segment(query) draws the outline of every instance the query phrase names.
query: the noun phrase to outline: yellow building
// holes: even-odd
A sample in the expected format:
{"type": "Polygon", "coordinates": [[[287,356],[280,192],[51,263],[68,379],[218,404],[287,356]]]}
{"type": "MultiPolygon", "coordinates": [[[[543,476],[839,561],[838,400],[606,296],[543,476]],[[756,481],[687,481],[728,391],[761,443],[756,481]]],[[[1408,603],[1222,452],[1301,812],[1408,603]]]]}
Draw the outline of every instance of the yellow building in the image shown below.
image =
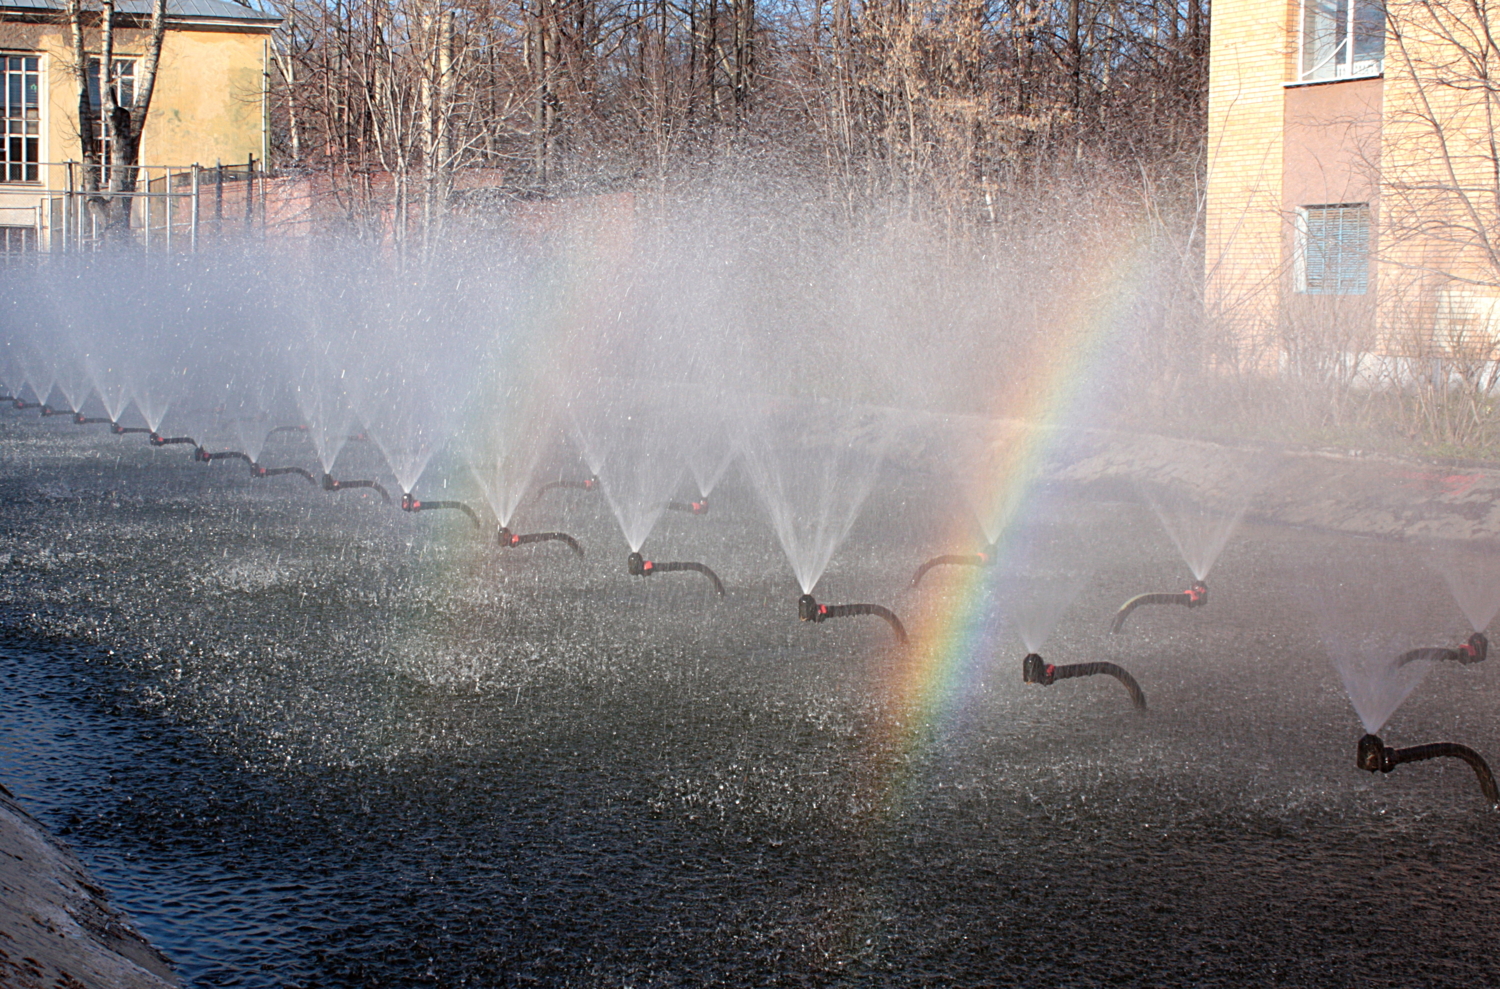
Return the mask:
{"type": "MultiPolygon", "coordinates": [[[[261,161],[267,154],[268,120],[265,96],[271,32],[279,22],[277,16],[224,0],[169,0],[167,30],[138,161],[147,168],[140,183],[142,191],[177,189],[193,167],[261,161]]],[[[5,129],[0,165],[0,249],[59,247],[66,226],[79,224],[80,210],[67,208],[82,180],[76,163],[83,157],[76,69],[62,0],[0,0],[0,117],[5,129]]],[[[117,0],[114,51],[122,104],[133,97],[133,82],[144,55],[150,0],[117,0]]],[[[86,16],[85,47],[96,56],[99,51],[98,10],[86,16]]],[[[156,202],[150,211],[137,204],[134,223],[138,226],[171,207],[156,202]]],[[[91,104],[98,107],[98,62],[91,63],[91,104]]],[[[96,120],[85,125],[96,136],[96,120]]]]}
{"type": "Polygon", "coordinates": [[[1442,0],[1214,0],[1211,30],[1206,234],[1209,308],[1232,329],[1247,363],[1265,366],[1314,354],[1373,353],[1419,357],[1493,332],[1493,300],[1500,297],[1500,255],[1490,241],[1500,235],[1500,188],[1496,175],[1496,95],[1484,79],[1500,62],[1483,42],[1483,28],[1442,0]]]}

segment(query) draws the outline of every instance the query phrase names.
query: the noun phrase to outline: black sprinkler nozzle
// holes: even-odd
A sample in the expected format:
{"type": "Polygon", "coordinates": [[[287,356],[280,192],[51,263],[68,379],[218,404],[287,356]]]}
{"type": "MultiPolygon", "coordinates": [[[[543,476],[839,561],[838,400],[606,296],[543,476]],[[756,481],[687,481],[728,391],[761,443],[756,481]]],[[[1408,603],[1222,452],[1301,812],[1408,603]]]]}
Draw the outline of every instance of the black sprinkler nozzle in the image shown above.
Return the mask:
{"type": "Polygon", "coordinates": [[[821,604],[810,594],[803,594],[798,600],[798,616],[800,621],[816,623],[821,623],[829,619],[861,615],[873,615],[881,618],[889,624],[898,641],[905,646],[909,640],[904,626],[897,615],[883,606],[874,604],[859,604],[827,605],[821,604]]]}
{"type": "Polygon", "coordinates": [[[388,506],[391,502],[388,492],[377,482],[373,480],[336,480],[329,474],[325,473],[322,478],[322,487],[324,491],[335,492],[360,488],[369,488],[375,490],[388,506]]]}
{"type": "Polygon", "coordinates": [[[584,552],[580,544],[570,535],[560,532],[544,532],[524,534],[513,533],[508,527],[501,526],[498,532],[497,542],[502,546],[512,548],[533,543],[549,541],[557,541],[565,543],[581,560],[584,556],[584,552]]]}
{"type": "Polygon", "coordinates": [[[1139,595],[1127,601],[1116,614],[1111,625],[1111,633],[1116,634],[1122,631],[1125,621],[1135,609],[1144,605],[1181,605],[1191,608],[1202,607],[1208,603],[1208,589],[1206,583],[1196,579],[1187,590],[1177,593],[1148,593],[1139,595]]]}
{"type": "Polygon", "coordinates": [[[695,515],[703,515],[707,513],[709,505],[707,497],[688,502],[670,501],[666,502],[666,509],[695,515]]]}
{"type": "Polygon", "coordinates": [[[1391,773],[1397,765],[1442,757],[1459,758],[1468,764],[1474,771],[1485,799],[1492,804],[1500,803],[1500,790],[1489,767],[1483,758],[1471,748],[1458,743],[1446,742],[1431,743],[1403,748],[1389,747],[1375,734],[1366,734],[1359,741],[1357,747],[1357,766],[1370,772],[1391,773]]]}
{"type": "Polygon", "coordinates": [[[925,562],[916,571],[912,580],[912,587],[918,586],[927,572],[936,567],[947,565],[957,565],[981,567],[989,565],[992,561],[990,556],[986,552],[966,555],[952,554],[939,556],[925,562]]]}
{"type": "Polygon", "coordinates": [[[1465,642],[1454,648],[1422,648],[1408,651],[1396,659],[1395,666],[1400,667],[1419,660],[1423,660],[1455,662],[1464,665],[1470,665],[1482,662],[1487,658],[1488,640],[1482,632],[1475,632],[1465,642]]]}
{"type": "Polygon", "coordinates": [[[705,564],[694,562],[658,562],[644,559],[640,552],[632,552],[627,558],[627,570],[631,576],[649,577],[658,572],[693,571],[701,573],[709,579],[716,593],[722,598],[726,592],[718,576],[705,564]]]}
{"type": "Polygon", "coordinates": [[[114,426],[113,420],[107,417],[89,417],[81,412],[74,413],[73,422],[78,425],[101,424],[107,424],[114,426]]]}
{"type": "Polygon", "coordinates": [[[448,509],[461,511],[466,514],[477,530],[481,530],[482,526],[478,516],[470,506],[460,501],[420,501],[408,492],[403,494],[399,507],[405,512],[415,512],[448,509]]]}
{"type": "Polygon", "coordinates": [[[303,477],[311,484],[316,487],[319,483],[312,473],[302,468],[293,466],[272,468],[267,468],[252,461],[250,465],[251,477],[256,478],[265,478],[290,474],[296,474],[303,477]]]}
{"type": "Polygon", "coordinates": [[[1112,676],[1124,686],[1137,710],[1147,710],[1147,703],[1144,693],[1133,676],[1117,664],[1106,662],[1071,664],[1059,666],[1047,663],[1038,654],[1028,653],[1023,660],[1023,682],[1050,686],[1057,680],[1102,674],[1112,676]]]}
{"type": "Polygon", "coordinates": [[[191,445],[196,448],[200,447],[196,440],[190,437],[165,437],[154,431],[148,431],[148,438],[151,445],[159,447],[169,445],[177,445],[182,444],[191,445]]]}

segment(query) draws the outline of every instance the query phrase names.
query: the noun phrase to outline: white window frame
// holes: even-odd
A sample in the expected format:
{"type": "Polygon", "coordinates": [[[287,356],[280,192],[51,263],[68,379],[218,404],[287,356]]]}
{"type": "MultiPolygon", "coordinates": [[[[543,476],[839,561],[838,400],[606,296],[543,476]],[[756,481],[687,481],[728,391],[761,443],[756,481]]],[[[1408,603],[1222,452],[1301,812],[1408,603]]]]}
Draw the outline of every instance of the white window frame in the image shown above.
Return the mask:
{"type": "Polygon", "coordinates": [[[44,91],[47,69],[42,53],[34,51],[0,51],[0,59],[26,59],[36,61],[37,98],[34,118],[27,116],[24,92],[24,81],[32,72],[23,66],[21,71],[22,87],[21,114],[12,118],[9,91],[10,70],[7,64],[0,82],[8,90],[0,93],[0,113],[5,114],[0,131],[0,141],[4,141],[6,160],[0,167],[0,185],[40,185],[43,180],[41,163],[45,160],[45,146],[46,132],[44,121],[47,99],[44,91]],[[22,169],[22,177],[11,178],[13,165],[9,160],[10,142],[16,138],[22,142],[22,156],[18,166],[22,169]],[[35,139],[35,160],[29,159],[25,152],[26,141],[35,139]],[[11,135],[12,124],[20,124],[21,134],[11,135]],[[26,177],[27,165],[35,176],[26,177]]]}
{"type": "Polygon", "coordinates": [[[1383,74],[1384,44],[1380,56],[1356,58],[1355,46],[1356,30],[1359,26],[1359,13],[1374,10],[1381,11],[1382,33],[1384,29],[1384,0],[1300,0],[1298,11],[1298,38],[1295,77],[1297,83],[1327,82],[1348,79],[1377,77],[1383,74]],[[1316,41],[1308,36],[1310,4],[1322,8],[1336,7],[1341,4],[1346,8],[1339,15],[1344,33],[1343,40],[1334,46],[1332,52],[1314,66],[1308,67],[1309,46],[1316,41]]]}

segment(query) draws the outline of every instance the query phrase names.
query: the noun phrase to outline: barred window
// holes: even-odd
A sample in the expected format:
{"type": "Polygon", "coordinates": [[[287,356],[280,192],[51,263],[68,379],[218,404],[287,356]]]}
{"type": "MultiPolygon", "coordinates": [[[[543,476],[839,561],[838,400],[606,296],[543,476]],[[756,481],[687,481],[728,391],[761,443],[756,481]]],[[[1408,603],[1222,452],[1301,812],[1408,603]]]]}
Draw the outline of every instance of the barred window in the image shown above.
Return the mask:
{"type": "Polygon", "coordinates": [[[40,182],[40,139],[39,56],[0,52],[0,119],[3,123],[3,146],[0,150],[0,182],[40,182]]]}
{"type": "Polygon", "coordinates": [[[1385,0],[1302,0],[1298,81],[1308,82],[1379,75],[1383,68],[1385,29],[1385,0]]]}
{"type": "Polygon", "coordinates": [[[1296,291],[1309,294],[1359,295],[1367,292],[1370,249],[1370,216],[1368,203],[1305,206],[1297,211],[1296,291]]]}

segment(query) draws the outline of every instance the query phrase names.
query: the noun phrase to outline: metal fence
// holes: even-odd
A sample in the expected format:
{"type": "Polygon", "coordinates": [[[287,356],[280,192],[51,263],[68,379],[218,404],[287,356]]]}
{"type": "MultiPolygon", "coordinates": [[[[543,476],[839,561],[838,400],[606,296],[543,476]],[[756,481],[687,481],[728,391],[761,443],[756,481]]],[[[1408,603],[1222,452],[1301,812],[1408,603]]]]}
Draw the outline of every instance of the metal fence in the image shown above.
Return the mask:
{"type": "MultiPolygon", "coordinates": [[[[130,201],[130,234],[145,250],[155,252],[196,251],[203,242],[255,232],[264,228],[267,172],[253,157],[243,163],[228,165],[137,165],[137,191],[118,195],[130,201]]],[[[0,183],[0,259],[13,260],[21,256],[94,250],[104,243],[104,221],[97,206],[101,195],[84,190],[84,166],[77,162],[42,163],[45,183],[0,183]]]]}

